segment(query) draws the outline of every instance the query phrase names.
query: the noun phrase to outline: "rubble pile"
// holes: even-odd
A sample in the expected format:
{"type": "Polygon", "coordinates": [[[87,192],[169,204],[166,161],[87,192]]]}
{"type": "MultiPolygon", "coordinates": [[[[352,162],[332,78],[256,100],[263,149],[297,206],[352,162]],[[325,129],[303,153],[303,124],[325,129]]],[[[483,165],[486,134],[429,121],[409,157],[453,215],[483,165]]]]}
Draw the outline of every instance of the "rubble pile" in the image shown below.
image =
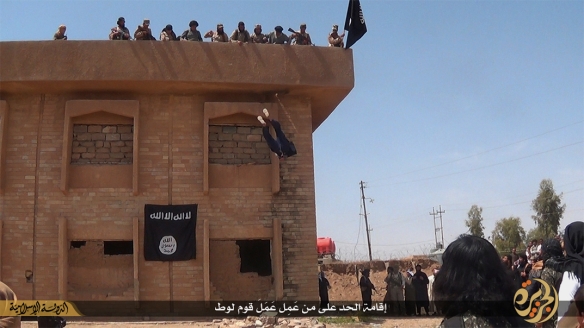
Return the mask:
{"type": "Polygon", "coordinates": [[[262,316],[258,317],[250,316],[244,319],[215,319],[207,325],[219,328],[310,328],[326,328],[325,324],[320,322],[315,318],[278,318],[274,316],[262,316]]]}

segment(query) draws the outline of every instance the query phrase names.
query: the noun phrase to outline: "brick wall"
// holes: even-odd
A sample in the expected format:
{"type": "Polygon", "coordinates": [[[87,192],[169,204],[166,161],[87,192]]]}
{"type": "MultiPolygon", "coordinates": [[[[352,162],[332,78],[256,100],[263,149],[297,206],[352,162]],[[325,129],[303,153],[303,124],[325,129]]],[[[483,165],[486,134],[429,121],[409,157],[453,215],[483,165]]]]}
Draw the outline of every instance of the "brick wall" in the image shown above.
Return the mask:
{"type": "Polygon", "coordinates": [[[216,164],[270,164],[270,150],[263,136],[261,127],[247,126],[231,126],[209,125],[209,163],[216,164]]]}
{"type": "MultiPolygon", "coordinates": [[[[208,195],[203,194],[203,150],[204,98],[200,96],[143,95],[132,98],[140,102],[140,137],[136,146],[139,150],[139,195],[134,196],[125,188],[74,188],[67,195],[60,191],[65,104],[74,97],[57,95],[38,95],[34,96],[5,96],[9,106],[6,142],[5,193],[0,196],[0,218],[3,222],[1,281],[10,285],[20,299],[58,299],[58,218],[66,218],[68,233],[83,234],[72,240],[111,240],[111,233],[122,233],[131,238],[133,217],[140,218],[139,251],[143,255],[143,204],[199,204],[197,228],[197,258],[191,261],[169,262],[146,262],[140,255],[139,266],[140,300],[203,300],[203,220],[208,219],[211,231],[227,227],[252,226],[272,227],[273,217],[281,218],[283,226],[284,300],[303,300],[318,299],[318,287],[316,277],[316,217],[314,199],[314,177],[310,101],[280,96],[288,115],[281,115],[280,121],[286,134],[296,145],[299,154],[281,162],[281,192],[275,196],[270,189],[240,187],[236,188],[211,188],[208,195]],[[34,270],[34,283],[26,283],[25,270],[34,270]]],[[[242,275],[224,266],[228,263],[213,261],[211,270],[224,270],[223,282],[242,275]]],[[[81,283],[101,279],[97,271],[88,270],[81,283]]],[[[93,99],[129,99],[128,95],[98,94],[93,99]]],[[[215,289],[229,288],[214,280],[215,289]]],[[[120,140],[83,140],[88,141],[124,141],[120,132],[120,140]]],[[[268,152],[268,148],[263,140],[257,141],[268,152]]],[[[243,135],[260,135],[251,131],[243,135]]],[[[97,291],[94,296],[103,295],[97,291]]]]}
{"type": "Polygon", "coordinates": [[[295,143],[298,154],[281,162],[280,167],[281,188],[279,194],[273,198],[271,206],[271,216],[282,218],[284,274],[284,292],[286,300],[300,300],[305,301],[318,300],[317,254],[310,249],[316,249],[316,216],[313,147],[310,100],[299,98],[286,98],[282,100],[289,114],[279,120],[288,138],[295,143]]]}
{"type": "Polygon", "coordinates": [[[131,164],[133,159],[133,125],[97,125],[75,124],[73,130],[71,164],[131,164]]]}
{"type": "Polygon", "coordinates": [[[265,300],[275,296],[275,291],[272,285],[273,276],[260,276],[256,273],[252,272],[240,273],[241,260],[239,254],[239,248],[234,240],[222,241],[224,240],[210,240],[210,279],[216,294],[221,299],[227,301],[247,301],[260,299],[265,300]]]}
{"type": "Polygon", "coordinates": [[[133,255],[104,255],[104,245],[103,241],[91,240],[79,248],[70,248],[68,252],[68,299],[73,300],[82,300],[86,299],[101,300],[133,300],[133,255]]]}

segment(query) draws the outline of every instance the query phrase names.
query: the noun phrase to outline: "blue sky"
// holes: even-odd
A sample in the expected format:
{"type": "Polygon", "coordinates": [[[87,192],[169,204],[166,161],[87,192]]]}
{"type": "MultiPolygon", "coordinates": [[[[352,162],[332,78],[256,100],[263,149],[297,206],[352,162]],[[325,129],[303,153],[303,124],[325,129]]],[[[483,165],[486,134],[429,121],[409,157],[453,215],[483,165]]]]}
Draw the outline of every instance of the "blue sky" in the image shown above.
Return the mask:
{"type": "MultiPolygon", "coordinates": [[[[442,206],[445,244],[468,230],[463,223],[472,204],[482,206],[486,231],[489,236],[497,220],[512,216],[519,216],[526,230],[533,228],[531,202],[536,196],[541,180],[550,178],[567,207],[561,226],[584,218],[584,1],[412,1],[362,0],[361,4],[369,32],[354,45],[355,85],[353,90],[314,134],[314,146],[318,235],[332,237],[343,259],[366,258],[367,252],[361,205],[359,181],[367,182],[365,194],[375,202],[366,204],[371,231],[374,257],[383,259],[427,251],[435,243],[432,210],[442,206]]],[[[60,1],[0,0],[0,41],[50,40],[59,24],[66,24],[70,40],[105,40],[119,16],[124,16],[132,33],[144,18],[149,18],[156,37],[166,24],[172,24],[178,33],[187,29],[189,20],[197,20],[203,33],[222,23],[229,34],[241,19],[250,31],[259,22],[267,32],[277,25],[296,29],[303,21],[317,46],[324,46],[332,24],[343,26],[349,0],[240,1],[60,1]]]]}

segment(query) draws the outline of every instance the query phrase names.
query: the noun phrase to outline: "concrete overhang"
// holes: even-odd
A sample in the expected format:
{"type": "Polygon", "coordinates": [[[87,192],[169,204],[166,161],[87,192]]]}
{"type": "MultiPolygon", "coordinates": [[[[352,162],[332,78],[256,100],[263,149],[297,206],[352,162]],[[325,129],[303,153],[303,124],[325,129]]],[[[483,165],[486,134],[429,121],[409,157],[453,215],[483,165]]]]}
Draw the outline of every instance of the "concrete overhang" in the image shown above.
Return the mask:
{"type": "Polygon", "coordinates": [[[311,98],[313,132],[317,129],[354,87],[354,71],[352,50],[328,47],[257,44],[214,43],[208,42],[114,41],[23,41],[19,42],[0,42],[0,95],[27,94],[70,94],[90,92],[153,94],[195,94],[220,99],[222,94],[249,96],[253,99],[273,97],[275,93],[311,98]]]}

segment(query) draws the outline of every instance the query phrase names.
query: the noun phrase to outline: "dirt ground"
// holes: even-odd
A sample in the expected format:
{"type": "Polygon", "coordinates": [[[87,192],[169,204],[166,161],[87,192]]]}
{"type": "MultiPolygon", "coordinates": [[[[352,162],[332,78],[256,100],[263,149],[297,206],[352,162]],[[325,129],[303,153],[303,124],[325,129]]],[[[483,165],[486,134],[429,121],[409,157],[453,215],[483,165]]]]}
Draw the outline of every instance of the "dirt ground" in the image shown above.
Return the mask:
{"type": "MultiPolygon", "coordinates": [[[[198,327],[221,327],[219,323],[214,323],[212,318],[177,319],[170,321],[166,318],[158,320],[152,318],[148,321],[131,321],[120,319],[108,318],[97,321],[84,321],[80,318],[68,319],[66,328],[85,328],[89,327],[108,328],[148,328],[152,327],[171,328],[198,327]]],[[[329,292],[330,302],[341,301],[361,301],[361,296],[355,271],[355,266],[359,270],[369,266],[369,263],[336,263],[323,266],[322,269],[330,283],[332,288],[329,292]]],[[[351,322],[345,318],[335,318],[331,319],[321,318],[320,322],[324,322],[327,328],[364,328],[373,327],[386,328],[407,327],[436,328],[443,318],[437,317],[382,318],[370,318],[367,322],[351,322]]],[[[379,292],[373,294],[373,302],[381,302],[385,294],[385,285],[383,281],[387,274],[385,268],[387,263],[403,272],[411,267],[413,263],[420,263],[424,272],[430,277],[433,268],[438,264],[426,258],[407,258],[386,262],[380,261],[373,263],[370,278],[379,292]]],[[[22,328],[37,328],[36,322],[22,321],[22,328]]]]}

